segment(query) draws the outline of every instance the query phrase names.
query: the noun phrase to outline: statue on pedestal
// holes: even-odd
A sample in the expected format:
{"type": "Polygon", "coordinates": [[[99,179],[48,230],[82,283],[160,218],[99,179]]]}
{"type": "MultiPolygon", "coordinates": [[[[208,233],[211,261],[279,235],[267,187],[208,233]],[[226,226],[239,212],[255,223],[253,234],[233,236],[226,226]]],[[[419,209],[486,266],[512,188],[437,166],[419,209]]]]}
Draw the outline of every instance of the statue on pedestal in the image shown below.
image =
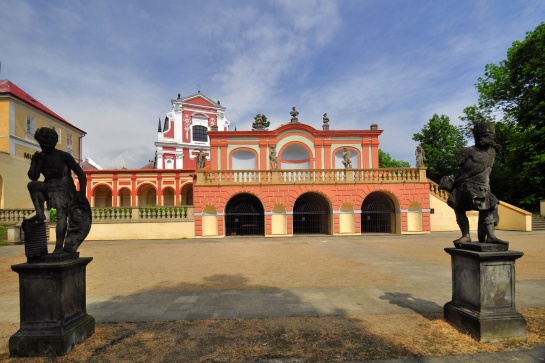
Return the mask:
{"type": "Polygon", "coordinates": [[[508,242],[501,240],[495,236],[495,228],[499,221],[498,208],[499,200],[490,192],[489,178],[496,155],[496,150],[501,147],[495,143],[495,128],[493,123],[484,123],[475,124],[473,132],[475,140],[474,146],[464,148],[456,154],[456,158],[460,168],[459,172],[454,181],[453,188],[447,202],[454,210],[457,222],[462,233],[461,238],[454,240],[455,244],[471,242],[469,230],[469,221],[466,215],[466,211],[473,210],[479,211],[478,228],[478,242],[508,245],[508,242]]]}
{"type": "Polygon", "coordinates": [[[270,168],[273,169],[277,169],[278,167],[278,161],[276,152],[275,148],[276,148],[275,146],[271,146],[271,150],[269,156],[270,164],[270,168]]]}
{"type": "Polygon", "coordinates": [[[345,169],[352,168],[351,159],[351,152],[345,147],[343,150],[342,157],[343,155],[343,160],[342,162],[345,168],[345,169]]]}
{"type": "Polygon", "coordinates": [[[323,117],[323,125],[322,127],[324,131],[330,130],[329,129],[329,124],[330,120],[326,112],[325,114],[324,112],[323,117]]]}
{"type": "Polygon", "coordinates": [[[415,152],[416,158],[416,167],[424,167],[424,161],[426,160],[425,153],[421,145],[418,145],[415,152]]]}
{"type": "Polygon", "coordinates": [[[90,231],[92,217],[89,203],[86,197],[86,175],[71,154],[54,148],[58,142],[58,133],[52,128],[43,127],[36,130],[34,137],[43,151],[35,153],[32,157],[28,176],[31,180],[27,186],[36,211],[36,215],[25,221],[25,225],[44,223],[45,218],[45,206],[49,210],[55,207],[57,216],[56,233],[56,242],[53,254],[60,254],[64,252],[75,253],[82,242],[90,231]],[[79,191],[76,190],[72,176],[73,171],[79,180],[79,191]],[[40,175],[44,175],[44,181],[39,181],[40,175]]]}
{"type": "Polygon", "coordinates": [[[296,117],[300,114],[299,113],[294,106],[290,112],[290,114],[292,117],[290,122],[293,123],[294,123],[298,122],[298,118],[296,117]]]}
{"type": "Polygon", "coordinates": [[[205,166],[206,155],[205,154],[203,150],[204,149],[199,149],[199,151],[197,155],[197,169],[203,169],[205,166]]]}

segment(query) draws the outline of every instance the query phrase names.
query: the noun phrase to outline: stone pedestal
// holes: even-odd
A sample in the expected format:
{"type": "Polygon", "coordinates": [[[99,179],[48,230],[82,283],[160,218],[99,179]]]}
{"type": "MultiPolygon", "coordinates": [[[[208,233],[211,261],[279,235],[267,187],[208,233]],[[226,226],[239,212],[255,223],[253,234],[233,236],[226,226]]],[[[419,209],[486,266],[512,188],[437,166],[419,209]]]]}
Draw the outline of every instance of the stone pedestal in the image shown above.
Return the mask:
{"type": "Polygon", "coordinates": [[[13,270],[19,274],[20,294],[20,330],[10,337],[9,344],[10,355],[14,357],[59,356],[69,353],[74,345],[83,341],[94,333],[95,319],[86,313],[86,265],[92,261],[91,257],[79,258],[79,253],[56,255],[46,255],[31,263],[25,263],[11,266],[13,270]]]}
{"type": "Polygon", "coordinates": [[[523,252],[511,251],[481,252],[457,248],[446,248],[445,251],[451,255],[452,267],[452,301],[447,303],[444,307],[444,313],[446,320],[461,332],[469,334],[481,342],[518,341],[526,341],[526,322],[523,316],[516,311],[515,304],[515,260],[523,256],[523,252]]]}

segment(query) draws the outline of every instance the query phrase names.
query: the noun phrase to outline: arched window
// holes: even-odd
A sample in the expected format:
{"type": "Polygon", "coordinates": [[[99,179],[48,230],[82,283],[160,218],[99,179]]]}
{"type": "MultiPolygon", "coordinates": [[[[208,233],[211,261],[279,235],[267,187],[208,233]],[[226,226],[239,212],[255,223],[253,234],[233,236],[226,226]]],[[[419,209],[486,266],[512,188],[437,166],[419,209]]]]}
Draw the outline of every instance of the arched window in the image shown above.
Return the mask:
{"type": "Polygon", "coordinates": [[[206,142],[208,141],[207,130],[208,129],[204,126],[194,126],[192,130],[193,130],[193,141],[206,142]]]}

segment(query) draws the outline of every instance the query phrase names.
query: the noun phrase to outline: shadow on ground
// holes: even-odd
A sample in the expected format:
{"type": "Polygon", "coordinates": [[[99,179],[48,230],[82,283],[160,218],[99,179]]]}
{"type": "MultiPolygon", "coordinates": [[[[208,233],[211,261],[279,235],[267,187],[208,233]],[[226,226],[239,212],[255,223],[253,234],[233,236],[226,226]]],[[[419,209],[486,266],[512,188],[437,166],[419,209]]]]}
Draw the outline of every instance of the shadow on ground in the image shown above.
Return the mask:
{"type": "Polygon", "coordinates": [[[393,292],[388,292],[381,296],[380,297],[381,300],[387,300],[391,304],[397,305],[397,306],[410,309],[424,317],[431,317],[430,313],[441,311],[443,310],[443,307],[434,302],[413,297],[412,294],[407,293],[393,292]]]}

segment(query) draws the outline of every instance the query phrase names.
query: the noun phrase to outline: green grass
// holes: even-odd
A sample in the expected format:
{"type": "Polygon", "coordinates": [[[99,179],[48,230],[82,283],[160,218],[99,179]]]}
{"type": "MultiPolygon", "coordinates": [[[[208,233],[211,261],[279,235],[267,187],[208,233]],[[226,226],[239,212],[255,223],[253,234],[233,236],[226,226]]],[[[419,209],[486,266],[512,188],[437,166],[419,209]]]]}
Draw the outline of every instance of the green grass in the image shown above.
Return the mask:
{"type": "Polygon", "coordinates": [[[5,226],[0,226],[0,246],[5,245],[9,245],[5,242],[7,242],[7,227],[5,226]]]}

